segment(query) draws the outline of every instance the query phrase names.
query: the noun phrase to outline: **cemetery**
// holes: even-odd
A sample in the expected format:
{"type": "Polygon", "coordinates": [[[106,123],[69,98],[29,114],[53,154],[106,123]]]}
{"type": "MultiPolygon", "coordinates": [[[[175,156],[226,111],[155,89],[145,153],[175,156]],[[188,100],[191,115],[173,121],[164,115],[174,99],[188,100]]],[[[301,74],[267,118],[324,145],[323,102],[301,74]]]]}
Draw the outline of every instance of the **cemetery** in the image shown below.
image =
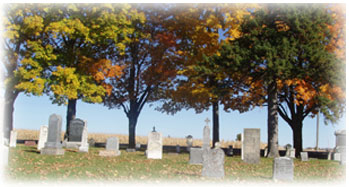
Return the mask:
{"type": "Polygon", "coordinates": [[[193,182],[259,183],[280,184],[318,183],[337,184],[346,180],[346,131],[345,118],[346,104],[345,71],[346,67],[345,22],[346,13],[341,4],[178,4],[90,4],[9,4],[2,15],[3,31],[2,46],[5,52],[2,67],[4,71],[1,102],[4,106],[0,141],[4,179],[15,183],[21,181],[47,182],[58,181],[105,182],[193,182]],[[319,146],[319,125],[321,116],[322,129],[329,130],[319,146]],[[153,116],[146,112],[148,107],[159,113],[153,116]],[[311,119],[316,117],[316,128],[310,125],[311,119]],[[29,101],[41,101],[29,104],[22,101],[23,97],[29,101]],[[113,111],[112,120],[105,117],[113,111]],[[323,146],[327,137],[328,147],[323,146]],[[316,137],[311,133],[316,130],[316,137]],[[121,119],[120,112],[126,120],[121,119]]]}

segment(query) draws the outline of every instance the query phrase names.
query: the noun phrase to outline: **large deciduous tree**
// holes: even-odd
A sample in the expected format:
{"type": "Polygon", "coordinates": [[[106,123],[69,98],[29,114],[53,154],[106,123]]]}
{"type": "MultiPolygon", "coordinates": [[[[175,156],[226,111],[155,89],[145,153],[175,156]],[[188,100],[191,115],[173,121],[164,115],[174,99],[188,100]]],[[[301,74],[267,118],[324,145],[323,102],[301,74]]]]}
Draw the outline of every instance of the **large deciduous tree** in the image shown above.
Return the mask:
{"type": "Polygon", "coordinates": [[[129,39],[125,46],[125,51],[122,53],[111,55],[112,62],[123,67],[121,78],[112,78],[108,79],[112,86],[110,94],[105,97],[104,104],[110,108],[122,108],[128,118],[129,124],[129,148],[135,148],[136,129],[138,118],[145,104],[157,100],[158,92],[174,77],[176,68],[172,62],[176,60],[176,54],[174,54],[173,49],[176,44],[172,34],[167,32],[164,24],[169,18],[165,13],[165,8],[168,5],[150,6],[142,5],[133,5],[130,12],[139,16],[131,20],[132,33],[125,34],[129,39]]]}
{"type": "MultiPolygon", "coordinates": [[[[172,88],[168,89],[163,100],[163,105],[158,110],[173,114],[182,109],[188,109],[193,108],[198,113],[209,109],[212,105],[212,114],[213,134],[212,145],[219,141],[219,104],[223,104],[227,103],[226,99],[229,94],[237,93],[237,90],[228,89],[227,80],[227,76],[221,67],[217,66],[215,59],[211,56],[220,56],[218,50],[223,40],[233,40],[241,36],[238,28],[243,16],[249,14],[248,8],[257,7],[254,5],[231,4],[227,5],[220,4],[216,5],[198,4],[187,6],[177,5],[171,9],[174,13],[173,19],[171,19],[172,31],[177,38],[177,52],[181,57],[178,70],[178,75],[172,88]]],[[[225,106],[227,112],[230,108],[225,106]]]]}
{"type": "MultiPolygon", "coordinates": [[[[43,19],[40,14],[44,11],[41,6],[37,5],[9,4],[3,7],[4,12],[3,25],[4,30],[3,32],[1,45],[4,52],[2,59],[4,69],[3,73],[5,90],[4,99],[5,100],[4,107],[3,125],[4,137],[9,140],[10,136],[10,132],[13,128],[13,116],[15,100],[22,91],[15,87],[24,79],[30,75],[15,73],[18,69],[24,66],[23,61],[25,61],[29,43],[30,40],[37,40],[44,28],[43,19]]],[[[33,80],[38,85],[35,87],[31,87],[31,93],[36,95],[42,92],[44,87],[44,83],[43,79],[37,78],[33,80]]]]}
{"type": "Polygon", "coordinates": [[[76,114],[76,101],[79,99],[91,103],[102,102],[102,97],[110,91],[106,79],[108,77],[118,77],[121,73],[121,67],[117,65],[112,65],[108,58],[108,54],[122,52],[123,48],[122,42],[127,39],[121,35],[129,32],[127,25],[128,23],[126,13],[128,6],[114,6],[103,4],[94,7],[86,5],[65,4],[60,6],[44,5],[43,11],[40,15],[43,25],[43,30],[35,40],[28,40],[27,43],[26,57],[21,61],[22,65],[15,73],[25,77],[16,85],[16,89],[25,91],[32,94],[35,88],[42,88],[38,94],[47,93],[54,102],[58,104],[68,104],[67,113],[67,131],[66,135],[69,135],[69,122],[76,114]],[[42,80],[41,84],[36,80],[42,80]]]}
{"type": "Polygon", "coordinates": [[[331,120],[339,118],[343,111],[344,103],[343,87],[341,81],[343,74],[342,68],[343,64],[335,54],[328,49],[334,34],[328,29],[334,24],[326,8],[322,5],[305,4],[307,5],[269,5],[264,8],[253,13],[251,18],[246,18],[241,27],[242,37],[235,40],[225,46],[222,51],[231,62],[231,68],[238,68],[251,77],[251,82],[247,85],[246,100],[256,102],[260,104],[268,103],[268,137],[269,155],[276,156],[277,148],[277,140],[270,139],[269,136],[274,137],[277,133],[277,113],[289,124],[293,131],[293,144],[296,149],[296,154],[298,157],[302,149],[302,133],[303,121],[305,117],[312,113],[314,114],[320,111],[331,120]],[[276,125],[270,126],[270,122],[276,125]]]}

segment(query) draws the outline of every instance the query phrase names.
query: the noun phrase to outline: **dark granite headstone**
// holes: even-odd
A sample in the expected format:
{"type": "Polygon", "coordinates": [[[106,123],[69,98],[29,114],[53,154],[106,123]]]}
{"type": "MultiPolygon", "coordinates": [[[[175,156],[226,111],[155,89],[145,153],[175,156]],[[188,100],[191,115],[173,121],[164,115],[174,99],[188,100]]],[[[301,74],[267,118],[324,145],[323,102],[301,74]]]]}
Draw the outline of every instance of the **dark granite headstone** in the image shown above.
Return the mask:
{"type": "Polygon", "coordinates": [[[70,121],[69,133],[68,140],[70,142],[81,142],[82,140],[82,135],[85,124],[86,123],[82,120],[77,118],[70,121]]]}

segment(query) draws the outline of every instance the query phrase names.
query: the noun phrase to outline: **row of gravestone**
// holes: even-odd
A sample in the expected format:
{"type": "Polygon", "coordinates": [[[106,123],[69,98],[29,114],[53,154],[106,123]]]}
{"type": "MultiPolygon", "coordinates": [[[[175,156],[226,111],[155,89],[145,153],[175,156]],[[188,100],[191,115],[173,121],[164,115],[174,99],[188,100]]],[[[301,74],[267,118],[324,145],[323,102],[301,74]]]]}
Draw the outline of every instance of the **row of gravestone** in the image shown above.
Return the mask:
{"type": "MultiPolygon", "coordinates": [[[[225,173],[224,168],[224,160],[225,154],[223,150],[219,148],[220,144],[218,142],[215,144],[215,148],[211,149],[209,146],[210,138],[210,126],[206,125],[203,131],[203,144],[202,148],[191,148],[190,153],[189,164],[197,164],[202,165],[202,176],[209,177],[219,178],[224,177],[225,173]]],[[[241,157],[244,162],[252,164],[257,164],[260,160],[260,129],[245,129],[242,138],[242,152],[241,157]]],[[[274,158],[273,165],[273,180],[293,180],[293,172],[294,168],[293,159],[288,157],[278,157],[274,158]]]]}
{"type": "MultiPolygon", "coordinates": [[[[203,164],[202,176],[213,177],[224,177],[224,157],[225,155],[223,150],[219,148],[219,143],[215,145],[214,149],[210,149],[210,129],[208,125],[204,126],[203,140],[203,144],[202,148],[190,148],[190,155],[189,164],[203,164]]],[[[39,142],[38,149],[41,149],[41,154],[56,155],[61,155],[65,153],[60,142],[61,128],[61,117],[54,114],[50,116],[48,129],[46,135],[46,141],[42,149],[40,145],[42,145],[45,139],[45,128],[41,129],[39,142]]],[[[260,129],[245,129],[242,138],[242,152],[241,157],[244,162],[254,164],[259,163],[260,159],[260,129]]],[[[273,173],[274,179],[293,179],[293,159],[286,157],[274,158],[274,168],[273,173]]],[[[161,133],[156,132],[155,129],[148,136],[148,142],[146,154],[148,159],[162,159],[162,137],[161,133]]],[[[116,156],[120,155],[119,146],[119,140],[115,137],[107,139],[106,150],[101,150],[99,154],[101,156],[116,156]]],[[[83,152],[88,152],[87,133],[87,129],[86,122],[84,122],[79,150],[87,150],[83,152]]],[[[76,142],[80,139],[72,139],[76,142]]],[[[72,131],[74,135],[74,131],[72,131]]]]}

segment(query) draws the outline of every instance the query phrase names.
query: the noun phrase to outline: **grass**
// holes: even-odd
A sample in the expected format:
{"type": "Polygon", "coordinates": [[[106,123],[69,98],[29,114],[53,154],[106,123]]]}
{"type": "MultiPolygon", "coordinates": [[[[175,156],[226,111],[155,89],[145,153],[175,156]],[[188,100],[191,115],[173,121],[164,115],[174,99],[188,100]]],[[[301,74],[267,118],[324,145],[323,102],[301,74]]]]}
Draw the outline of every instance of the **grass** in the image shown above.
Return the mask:
{"type": "MultiPolygon", "coordinates": [[[[36,150],[36,146],[26,146],[18,143],[16,148],[10,148],[10,155],[9,166],[7,169],[7,174],[9,178],[16,181],[20,180],[31,181],[61,181],[65,180],[82,181],[154,181],[152,180],[160,181],[205,182],[210,181],[229,182],[242,182],[246,181],[253,182],[272,182],[272,164],[273,160],[268,158],[261,158],[260,164],[247,164],[242,162],[240,156],[229,157],[225,157],[225,177],[222,179],[212,179],[201,177],[201,173],[202,165],[188,165],[189,156],[187,152],[176,155],[164,153],[162,160],[147,160],[143,151],[131,152],[126,152],[121,149],[121,155],[117,157],[99,157],[98,152],[103,148],[90,148],[89,153],[81,153],[73,149],[66,149],[64,156],[56,156],[42,155],[36,150]]],[[[294,178],[295,182],[310,182],[315,181],[320,182],[324,181],[329,182],[345,181],[345,166],[341,166],[338,162],[326,160],[311,160],[305,163],[295,158],[294,163],[295,167],[294,172],[294,178]]]]}

